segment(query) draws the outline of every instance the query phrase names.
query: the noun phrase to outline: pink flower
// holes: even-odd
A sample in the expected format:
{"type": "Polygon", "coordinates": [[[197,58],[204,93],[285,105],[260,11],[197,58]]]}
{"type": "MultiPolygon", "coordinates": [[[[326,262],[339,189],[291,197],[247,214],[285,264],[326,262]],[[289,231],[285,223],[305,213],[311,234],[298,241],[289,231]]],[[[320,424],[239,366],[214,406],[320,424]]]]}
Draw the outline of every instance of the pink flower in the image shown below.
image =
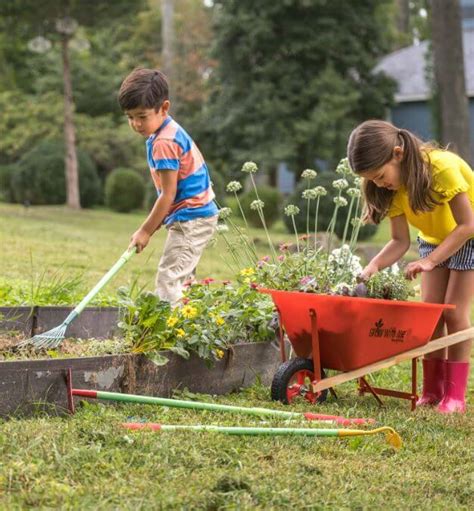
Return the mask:
{"type": "Polygon", "coordinates": [[[259,284],[255,282],[251,282],[250,285],[251,288],[253,289],[257,289],[259,286],[259,284]]]}
{"type": "Polygon", "coordinates": [[[190,299],[191,298],[186,297],[182,297],[184,298],[181,298],[182,303],[185,305],[189,303],[190,299]]]}
{"type": "Polygon", "coordinates": [[[279,255],[277,259],[280,261],[283,261],[285,257],[284,255],[280,255],[280,257],[279,255]]]}
{"type": "Polygon", "coordinates": [[[279,250],[282,251],[287,251],[289,249],[290,245],[289,243],[282,243],[281,245],[280,243],[279,250]]]}
{"type": "Polygon", "coordinates": [[[204,285],[208,285],[213,282],[215,282],[215,279],[211,278],[206,278],[202,280],[201,281],[200,283],[204,285]]]}
{"type": "Polygon", "coordinates": [[[231,281],[229,280],[225,280],[221,282],[223,283],[222,284],[225,286],[231,284],[231,281]]]}

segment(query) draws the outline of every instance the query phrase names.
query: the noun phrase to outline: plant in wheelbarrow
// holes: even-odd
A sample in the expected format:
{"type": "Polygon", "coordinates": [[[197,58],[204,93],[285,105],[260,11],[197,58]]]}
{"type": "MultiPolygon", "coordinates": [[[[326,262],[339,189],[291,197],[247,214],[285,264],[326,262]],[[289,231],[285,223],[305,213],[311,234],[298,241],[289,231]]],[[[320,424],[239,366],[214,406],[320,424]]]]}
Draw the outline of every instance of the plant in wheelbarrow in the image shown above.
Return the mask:
{"type": "MultiPolygon", "coordinates": [[[[243,228],[236,227],[229,210],[220,218],[228,227],[222,234],[234,262],[244,261],[253,266],[255,274],[254,280],[262,292],[270,294],[277,308],[281,322],[297,357],[284,363],[275,376],[272,387],[272,397],[287,403],[299,396],[313,403],[326,399],[328,388],[318,384],[324,376],[324,369],[347,372],[425,344],[429,340],[444,307],[436,304],[421,304],[406,301],[412,293],[410,285],[396,266],[378,273],[365,282],[359,282],[358,277],[362,269],[360,259],[355,253],[359,231],[362,226],[360,180],[352,173],[345,158],[336,169],[337,175],[331,185],[334,190],[332,217],[323,238],[318,233],[320,201],[328,193],[325,187],[317,186],[317,173],[309,168],[301,175],[308,187],[301,193],[307,207],[305,212],[306,235],[299,236],[295,218],[302,213],[298,205],[288,204],[284,211],[294,231],[294,241],[280,246],[279,252],[271,241],[264,218],[265,203],[257,198],[252,205],[260,215],[269,245],[269,255],[257,260],[243,228]],[[336,226],[346,214],[340,230],[340,240],[336,236],[336,226]],[[228,234],[233,231],[239,242],[235,243],[228,234]],[[309,213],[311,202],[315,205],[313,218],[309,213]]],[[[258,167],[249,161],[241,170],[248,175],[258,197],[254,176],[258,167]]],[[[228,184],[228,190],[238,199],[236,191],[242,187],[237,181],[228,184]]],[[[245,224],[244,212],[239,208],[240,213],[245,224]]]]}

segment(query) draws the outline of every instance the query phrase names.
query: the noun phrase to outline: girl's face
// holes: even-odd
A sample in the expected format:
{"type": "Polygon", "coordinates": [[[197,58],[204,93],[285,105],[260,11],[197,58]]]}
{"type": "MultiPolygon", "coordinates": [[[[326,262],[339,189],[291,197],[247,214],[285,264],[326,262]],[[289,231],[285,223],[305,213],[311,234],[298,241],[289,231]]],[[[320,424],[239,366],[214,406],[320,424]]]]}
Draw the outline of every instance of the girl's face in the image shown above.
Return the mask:
{"type": "Polygon", "coordinates": [[[403,158],[403,148],[396,146],[394,150],[392,159],[380,167],[379,168],[370,170],[360,173],[361,177],[373,181],[376,185],[378,187],[384,188],[395,191],[399,189],[402,184],[401,179],[401,162],[403,158]]]}

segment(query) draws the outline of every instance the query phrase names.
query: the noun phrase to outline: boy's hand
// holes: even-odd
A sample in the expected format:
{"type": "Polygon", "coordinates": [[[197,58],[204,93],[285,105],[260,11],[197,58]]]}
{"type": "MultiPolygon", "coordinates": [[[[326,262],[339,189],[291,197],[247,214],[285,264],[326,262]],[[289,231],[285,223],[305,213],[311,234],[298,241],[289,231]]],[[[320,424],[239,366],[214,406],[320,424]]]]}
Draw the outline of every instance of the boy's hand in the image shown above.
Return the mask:
{"type": "Polygon", "coordinates": [[[416,277],[418,273],[430,271],[434,269],[436,265],[427,258],[423,258],[408,264],[405,269],[405,277],[410,280],[412,280],[416,277]]]}
{"type": "Polygon", "coordinates": [[[146,247],[149,242],[150,238],[150,236],[147,232],[142,229],[139,229],[132,235],[131,240],[129,245],[129,249],[135,246],[137,247],[137,253],[139,253],[146,247]]]}
{"type": "Polygon", "coordinates": [[[378,269],[376,266],[369,263],[357,277],[357,281],[360,282],[366,282],[370,277],[376,273],[377,273],[378,269]]]}

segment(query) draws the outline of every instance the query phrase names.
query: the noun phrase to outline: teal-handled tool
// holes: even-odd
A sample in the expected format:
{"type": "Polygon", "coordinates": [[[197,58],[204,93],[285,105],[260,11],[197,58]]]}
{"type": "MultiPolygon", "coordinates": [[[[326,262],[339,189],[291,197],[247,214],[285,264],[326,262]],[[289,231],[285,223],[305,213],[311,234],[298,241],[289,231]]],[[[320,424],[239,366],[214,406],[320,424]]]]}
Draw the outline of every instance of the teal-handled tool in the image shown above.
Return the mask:
{"type": "Polygon", "coordinates": [[[124,265],[136,252],[136,247],[126,250],[112,267],[100,280],[94,287],[71,312],[63,322],[62,324],[46,332],[36,335],[29,339],[25,340],[18,344],[18,348],[22,348],[30,345],[37,349],[51,349],[55,348],[61,344],[65,337],[66,330],[70,323],[76,319],[90,302],[106,285],[118,272],[124,265]]]}

